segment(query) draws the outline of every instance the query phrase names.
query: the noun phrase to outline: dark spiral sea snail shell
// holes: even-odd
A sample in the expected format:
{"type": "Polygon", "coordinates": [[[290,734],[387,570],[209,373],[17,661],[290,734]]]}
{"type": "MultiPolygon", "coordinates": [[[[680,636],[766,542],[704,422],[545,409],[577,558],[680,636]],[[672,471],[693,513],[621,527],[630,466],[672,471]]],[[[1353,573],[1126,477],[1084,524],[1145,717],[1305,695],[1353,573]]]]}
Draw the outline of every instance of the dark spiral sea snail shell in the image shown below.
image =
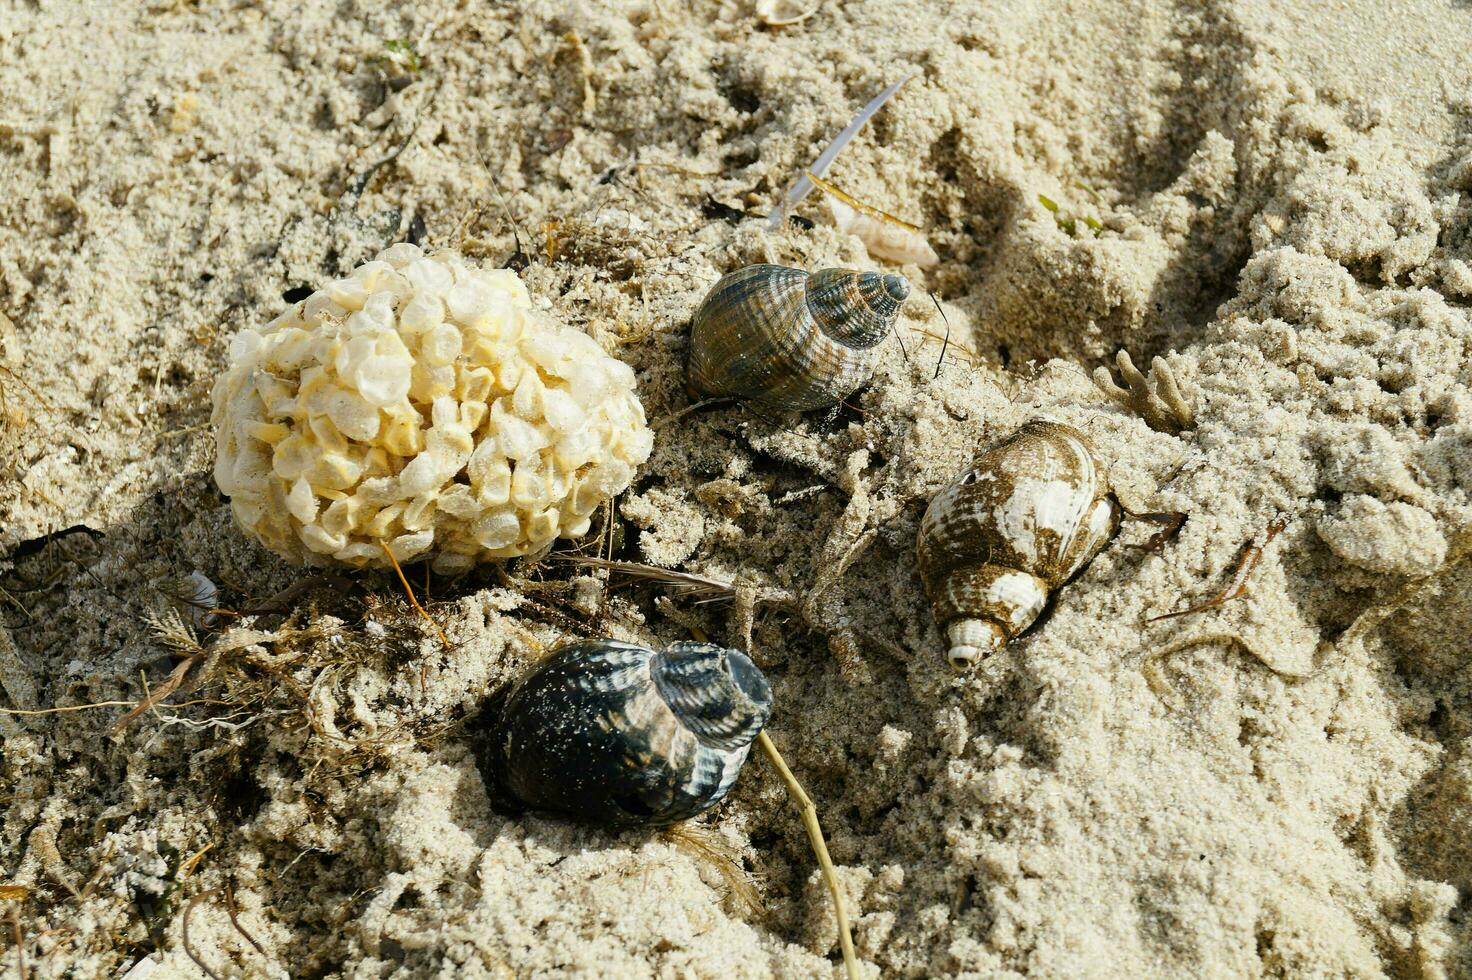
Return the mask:
{"type": "Polygon", "coordinates": [[[732,787],[754,741],[769,717],[773,701],[767,679],[744,653],[700,642],[679,642],[660,653],[644,647],[607,639],[574,642],[556,649],[515,683],[504,704],[488,761],[500,789],[528,809],[555,811],[589,822],[617,825],[665,825],[693,817],[721,800],[732,787]]]}
{"type": "Polygon", "coordinates": [[[1084,434],[1068,426],[1035,419],[983,455],[974,466],[933,498],[922,520],[918,540],[918,563],[937,623],[948,633],[950,664],[960,669],[1001,648],[1035,621],[1051,592],[1078,573],[1108,543],[1119,523],[1119,508],[1110,494],[1106,474],[1084,434]]]}
{"type": "Polygon", "coordinates": [[[904,276],[828,268],[813,272],[762,263],[734,271],[717,282],[694,317],[688,369],[689,386],[698,397],[727,396],[748,400],[778,411],[803,411],[835,405],[867,382],[872,376],[880,342],[889,334],[910,288],[904,276]]]}

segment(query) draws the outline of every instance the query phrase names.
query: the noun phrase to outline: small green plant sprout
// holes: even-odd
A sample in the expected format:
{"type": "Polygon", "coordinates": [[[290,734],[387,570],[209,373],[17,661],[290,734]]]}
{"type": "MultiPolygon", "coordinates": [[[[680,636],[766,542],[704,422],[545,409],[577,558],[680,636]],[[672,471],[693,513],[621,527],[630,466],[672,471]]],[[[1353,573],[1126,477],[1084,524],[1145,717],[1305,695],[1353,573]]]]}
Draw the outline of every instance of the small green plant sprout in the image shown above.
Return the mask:
{"type": "Polygon", "coordinates": [[[412,75],[418,75],[421,69],[420,59],[412,41],[406,38],[392,38],[384,41],[384,47],[387,53],[378,59],[396,67],[400,70],[412,75]]]}
{"type": "MultiPolygon", "coordinates": [[[[1075,183],[1075,187],[1084,191],[1089,195],[1096,208],[1102,209],[1105,205],[1099,193],[1089,185],[1078,179],[1075,183]]],[[[1080,220],[1095,232],[1096,237],[1102,232],[1103,226],[1097,218],[1089,216],[1081,216],[1080,220]]]]}
{"type": "MultiPolygon", "coordinates": [[[[1099,236],[1103,229],[1102,223],[1096,218],[1088,215],[1074,216],[1071,211],[1061,208],[1057,202],[1043,194],[1039,193],[1038,199],[1043,208],[1053,215],[1058,228],[1072,237],[1080,237],[1078,228],[1081,223],[1092,231],[1095,237],[1099,236]]],[[[1097,195],[1085,185],[1079,182],[1078,186],[1088,191],[1097,199],[1097,195]]]]}

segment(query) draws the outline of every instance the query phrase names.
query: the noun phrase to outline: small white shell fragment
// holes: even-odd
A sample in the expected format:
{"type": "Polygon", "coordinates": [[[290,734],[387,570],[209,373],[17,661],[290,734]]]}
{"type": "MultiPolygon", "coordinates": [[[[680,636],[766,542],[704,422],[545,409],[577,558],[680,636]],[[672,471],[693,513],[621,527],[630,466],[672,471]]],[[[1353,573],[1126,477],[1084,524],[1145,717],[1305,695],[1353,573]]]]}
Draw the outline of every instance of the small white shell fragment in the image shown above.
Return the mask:
{"type": "Polygon", "coordinates": [[[187,603],[187,614],[191,623],[197,627],[206,628],[214,626],[220,617],[213,611],[219,607],[218,588],[202,571],[196,569],[183,581],[185,593],[183,597],[187,603]]]}
{"type": "Polygon", "coordinates": [[[153,954],[135,962],[125,973],[120,976],[118,980],[146,980],[156,972],[161,963],[153,954]]]}
{"type": "Polygon", "coordinates": [[[791,26],[808,19],[821,7],[821,3],[814,3],[806,8],[793,0],[757,0],[755,12],[765,25],[772,26],[791,26]]]}
{"type": "Polygon", "coordinates": [[[1355,494],[1345,497],[1336,511],[1320,519],[1316,528],[1318,535],[1335,555],[1349,564],[1376,573],[1421,577],[1435,572],[1446,560],[1449,545],[1432,515],[1421,507],[1398,501],[1387,503],[1369,495],[1355,494]]]}
{"type": "Polygon", "coordinates": [[[902,264],[913,264],[924,267],[938,264],[939,257],[921,232],[862,212],[830,196],[827,201],[834,222],[839,231],[857,237],[872,257],[902,264]]]}
{"type": "Polygon", "coordinates": [[[241,527],[270,549],[298,563],[388,567],[387,547],[400,563],[429,555],[439,572],[464,572],[476,561],[524,555],[543,549],[555,538],[585,534],[593,510],[626,487],[653,447],[632,371],[585,335],[535,313],[523,283],[509,270],[481,270],[449,250],[427,257],[419,247],[402,242],[293,307],[264,328],[243,330],[230,344],[230,365],[212,391],[218,455],[214,474],[241,527]]]}

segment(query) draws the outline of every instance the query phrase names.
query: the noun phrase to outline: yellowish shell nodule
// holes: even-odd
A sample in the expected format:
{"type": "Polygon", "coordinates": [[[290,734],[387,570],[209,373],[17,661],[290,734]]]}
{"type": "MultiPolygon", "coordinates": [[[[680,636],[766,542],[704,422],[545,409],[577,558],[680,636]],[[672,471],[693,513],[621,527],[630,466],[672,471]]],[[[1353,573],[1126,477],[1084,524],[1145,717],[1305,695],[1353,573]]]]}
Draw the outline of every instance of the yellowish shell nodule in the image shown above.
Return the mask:
{"type": "Polygon", "coordinates": [[[781,411],[804,411],[833,406],[866,383],[872,375],[880,343],[887,337],[909,292],[909,282],[901,275],[824,268],[816,273],[761,263],[727,274],[712,289],[693,320],[688,382],[698,396],[735,397],[781,411]]]}
{"type": "Polygon", "coordinates": [[[979,458],[975,466],[942,491],[931,502],[921,522],[918,543],[918,563],[937,623],[948,633],[950,663],[959,670],[996,651],[1032,624],[1045,607],[1050,593],[1078,573],[1108,543],[1119,523],[1118,507],[1110,495],[1106,474],[1084,434],[1068,426],[1036,419],[979,458]]]}

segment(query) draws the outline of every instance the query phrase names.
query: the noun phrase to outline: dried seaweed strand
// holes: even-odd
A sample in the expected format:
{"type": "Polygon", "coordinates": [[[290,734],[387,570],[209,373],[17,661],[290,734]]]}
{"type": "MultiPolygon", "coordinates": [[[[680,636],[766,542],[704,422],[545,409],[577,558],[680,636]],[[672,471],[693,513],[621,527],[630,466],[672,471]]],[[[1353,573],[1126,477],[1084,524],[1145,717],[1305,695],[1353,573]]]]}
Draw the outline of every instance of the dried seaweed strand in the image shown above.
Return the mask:
{"type": "Polygon", "coordinates": [[[725,883],[733,900],[750,916],[761,915],[765,910],[753,875],[742,867],[732,848],[710,827],[688,821],[666,828],[662,835],[676,846],[713,867],[725,883]]]}
{"type": "Polygon", "coordinates": [[[265,951],[261,945],[243,926],[238,920],[238,911],[235,901],[233,885],[228,882],[224,887],[227,914],[233,926],[251,945],[261,956],[266,956],[265,951]]]}
{"type": "Polygon", "coordinates": [[[140,715],[152,709],[175,692],[181,685],[196,662],[204,656],[200,653],[182,660],[159,687],[149,691],[145,685],[145,698],[139,701],[135,707],[119,719],[110,731],[110,735],[118,735],[123,731],[140,715]]]}
{"type": "Polygon", "coordinates": [[[855,198],[835,185],[822,179],[809,170],[804,174],[819,189],[843,202],[855,210],[881,221],[915,232],[920,232],[921,228],[917,225],[910,223],[855,198]]]}
{"type": "MultiPolygon", "coordinates": [[[[920,72],[916,71],[887,88],[868,103],[823,152],[807,171],[824,176],[836,157],[858,132],[900,88],[920,72]]],[[[810,193],[814,185],[804,173],[767,217],[769,229],[776,230],[781,227],[787,214],[810,193]]]]}
{"type": "Polygon", "coordinates": [[[852,938],[845,897],[826,845],[818,818],[816,806],[800,785],[765,731],[757,735],[757,740],[768,760],[776,769],[786,785],[789,794],[797,805],[812,848],[817,858],[833,902],[841,950],[849,980],[859,980],[860,975],[852,938]]]}
{"type": "Polygon", "coordinates": [[[1184,610],[1147,618],[1146,623],[1193,614],[1220,606],[1245,594],[1248,579],[1259,563],[1264,550],[1273,539],[1286,528],[1290,520],[1285,516],[1274,519],[1270,524],[1260,544],[1252,543],[1244,551],[1232,578],[1225,588],[1214,597],[1184,610]]]}
{"type": "Polygon", "coordinates": [[[398,562],[385,542],[379,541],[380,545],[389,559],[412,605],[422,618],[426,620],[435,631],[447,651],[451,645],[447,637],[437,623],[425,610],[418,601],[398,562]]]}
{"type": "Polygon", "coordinates": [[[649,565],[582,556],[553,556],[580,565],[605,569],[623,574],[656,582],[687,593],[702,593],[713,599],[731,598],[735,591],[735,586],[731,583],[649,565]]]}

